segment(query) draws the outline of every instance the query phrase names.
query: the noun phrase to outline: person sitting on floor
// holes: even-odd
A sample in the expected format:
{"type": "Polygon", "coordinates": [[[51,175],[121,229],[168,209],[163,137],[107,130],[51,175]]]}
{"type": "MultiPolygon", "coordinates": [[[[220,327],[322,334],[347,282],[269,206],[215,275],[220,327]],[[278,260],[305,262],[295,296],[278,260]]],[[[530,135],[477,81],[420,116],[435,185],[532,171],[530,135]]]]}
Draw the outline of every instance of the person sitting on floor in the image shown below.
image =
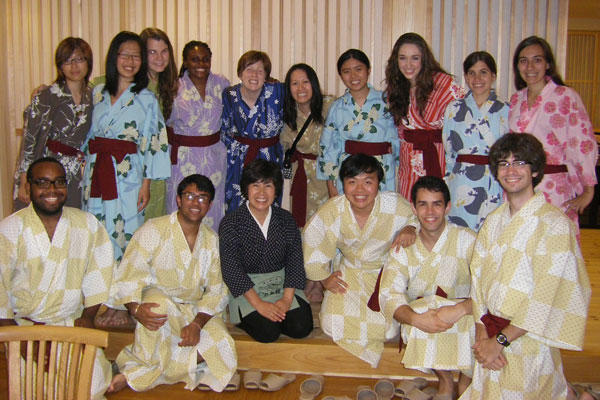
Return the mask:
{"type": "MultiPolygon", "coordinates": [[[[25,188],[31,200],[29,206],[14,213],[0,222],[0,326],[43,324],[59,326],[76,326],[93,328],[93,320],[101,303],[108,300],[114,265],[113,247],[105,228],[93,215],[75,208],[65,207],[68,183],[63,165],[54,158],[48,157],[35,160],[27,169],[25,188]]],[[[91,399],[103,399],[111,378],[111,367],[102,350],[97,350],[92,377],[91,399]]]]}
{"type": "Polygon", "coordinates": [[[449,189],[443,179],[432,176],[425,176],[418,179],[411,189],[412,208],[421,225],[414,245],[396,251],[391,251],[382,273],[379,299],[382,312],[388,320],[397,320],[401,325],[402,339],[406,346],[402,362],[406,368],[413,368],[428,373],[434,372],[439,377],[438,399],[454,399],[453,371],[460,371],[458,391],[462,393],[469,384],[473,362],[471,345],[474,341],[474,323],[471,312],[469,264],[476,236],[474,232],[449,222],[447,216],[451,208],[449,189]]]}
{"type": "Polygon", "coordinates": [[[274,342],[282,333],[293,338],[305,338],[313,329],[312,311],[303,291],[306,280],[300,232],[291,214],[274,204],[274,200],[282,194],[283,179],[279,164],[261,159],[256,159],[243,168],[241,179],[241,193],[247,200],[238,209],[225,215],[219,227],[219,244],[223,277],[232,295],[229,306],[230,320],[259,342],[274,342]]]}
{"type": "Polygon", "coordinates": [[[228,292],[221,275],[217,234],[202,222],[211,205],[216,189],[207,177],[193,173],[178,184],[176,199],[179,209],[171,214],[149,220],[134,234],[116,273],[111,297],[114,304],[124,304],[133,318],[137,320],[134,343],[123,348],[116,360],[120,373],[113,378],[109,391],[117,391],[128,385],[136,391],[148,390],[159,384],[185,382],[185,388],[191,390],[200,385],[208,386],[215,391],[222,391],[235,373],[237,365],[237,356],[233,340],[228,332],[221,315],[227,304],[228,292]]]}

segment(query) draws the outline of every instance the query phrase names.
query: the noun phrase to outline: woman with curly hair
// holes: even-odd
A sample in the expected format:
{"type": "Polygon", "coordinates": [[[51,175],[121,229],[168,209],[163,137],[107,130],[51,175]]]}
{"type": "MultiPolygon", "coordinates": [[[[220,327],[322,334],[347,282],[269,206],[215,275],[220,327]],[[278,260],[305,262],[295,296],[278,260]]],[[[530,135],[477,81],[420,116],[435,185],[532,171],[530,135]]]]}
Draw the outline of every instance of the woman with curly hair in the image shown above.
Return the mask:
{"type": "Polygon", "coordinates": [[[420,176],[431,175],[442,177],[445,171],[445,157],[442,142],[442,131],[444,112],[448,104],[453,100],[464,97],[463,90],[454,81],[451,75],[445,72],[435,58],[425,40],[417,33],[406,33],[399,37],[387,62],[385,77],[387,87],[383,94],[397,127],[401,143],[400,150],[400,164],[398,174],[398,191],[406,198],[410,198],[410,189],[420,176]]]}

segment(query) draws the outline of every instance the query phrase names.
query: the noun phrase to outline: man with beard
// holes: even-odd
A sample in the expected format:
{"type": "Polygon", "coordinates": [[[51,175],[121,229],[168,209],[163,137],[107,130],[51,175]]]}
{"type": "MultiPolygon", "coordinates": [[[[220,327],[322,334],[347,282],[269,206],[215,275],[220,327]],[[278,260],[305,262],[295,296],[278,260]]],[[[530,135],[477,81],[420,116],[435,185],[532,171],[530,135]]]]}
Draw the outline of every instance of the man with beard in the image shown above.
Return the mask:
{"type": "MultiPolygon", "coordinates": [[[[67,181],[64,167],[55,159],[47,157],[33,162],[28,169],[26,188],[30,195],[31,205],[9,216],[0,222],[0,326],[43,324],[61,326],[77,326],[93,328],[93,319],[101,303],[107,301],[112,278],[114,259],[112,246],[106,231],[93,215],[71,207],[64,207],[67,194],[67,181]]],[[[93,374],[91,391],[92,399],[102,399],[111,379],[110,365],[102,351],[97,351],[93,374]]]]}

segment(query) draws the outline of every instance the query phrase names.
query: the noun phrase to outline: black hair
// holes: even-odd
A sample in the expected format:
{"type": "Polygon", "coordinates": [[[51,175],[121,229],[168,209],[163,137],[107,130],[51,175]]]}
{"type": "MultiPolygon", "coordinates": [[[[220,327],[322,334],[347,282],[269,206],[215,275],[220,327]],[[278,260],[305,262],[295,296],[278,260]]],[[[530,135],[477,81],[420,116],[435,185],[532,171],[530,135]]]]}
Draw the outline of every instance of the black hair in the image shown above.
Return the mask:
{"type": "Polygon", "coordinates": [[[240,182],[241,193],[244,198],[248,199],[248,186],[253,183],[260,182],[272,182],[275,187],[277,198],[282,193],[283,185],[283,176],[279,165],[273,162],[261,159],[255,159],[243,168],[242,174],[240,182]]]}
{"type": "Polygon", "coordinates": [[[494,75],[497,75],[497,68],[496,63],[492,55],[485,51],[476,51],[469,54],[465,59],[463,63],[463,70],[465,75],[467,74],[469,69],[475,64],[479,61],[482,61],[489,69],[494,75]]]}
{"type": "Polygon", "coordinates": [[[193,40],[185,44],[182,53],[182,64],[179,73],[179,77],[183,77],[184,73],[187,69],[185,66],[185,61],[189,53],[194,47],[198,47],[206,49],[212,59],[212,52],[208,44],[201,41],[193,40]]]}
{"type": "Polygon", "coordinates": [[[435,176],[422,176],[414,183],[411,189],[411,202],[416,205],[417,198],[417,194],[419,189],[424,189],[433,192],[442,192],[444,200],[444,205],[447,205],[450,201],[450,194],[449,189],[447,185],[443,179],[435,176]]]}
{"type": "Polygon", "coordinates": [[[213,184],[210,179],[203,175],[199,174],[193,174],[188,176],[187,176],[181,180],[177,187],[177,196],[181,198],[184,190],[190,185],[195,185],[198,191],[207,192],[210,196],[210,201],[213,202],[215,194],[215,189],[213,184]]]}
{"type": "Polygon", "coordinates": [[[348,156],[342,163],[339,172],[339,179],[343,182],[345,178],[350,178],[355,177],[363,173],[371,173],[376,172],[380,184],[384,178],[384,171],[382,165],[375,157],[361,153],[348,156]]]}
{"type": "Polygon", "coordinates": [[[146,48],[140,36],[134,32],[122,31],[113,38],[110,44],[106,59],[106,65],[105,69],[106,79],[104,90],[108,91],[110,95],[115,96],[118,90],[119,76],[117,68],[117,61],[119,50],[122,44],[126,42],[133,42],[137,43],[140,49],[141,63],[140,68],[134,78],[134,86],[130,89],[134,93],[138,93],[148,86],[149,81],[148,72],[148,65],[146,48]]]}
{"type": "Polygon", "coordinates": [[[305,72],[312,87],[312,97],[310,101],[310,108],[313,121],[321,125],[324,125],[324,119],[322,115],[323,103],[323,97],[317,75],[313,68],[308,65],[303,63],[292,65],[288,71],[285,78],[284,108],[283,117],[284,122],[294,131],[298,129],[297,125],[296,125],[297,113],[296,103],[291,94],[290,88],[291,82],[291,76],[294,71],[301,70],[305,72]]]}
{"type": "Polygon", "coordinates": [[[498,162],[507,158],[512,154],[515,160],[526,161],[531,167],[532,174],[537,172],[537,176],[532,176],[533,188],[542,181],[546,164],[546,156],[542,143],[534,136],[527,133],[513,133],[511,132],[504,135],[497,140],[490,149],[489,156],[490,169],[493,175],[497,178],[498,166],[498,162]]]}
{"type": "Polygon", "coordinates": [[[339,75],[341,75],[342,66],[347,60],[351,59],[355,59],[364,64],[370,70],[371,66],[368,56],[362,51],[358,49],[349,49],[342,53],[339,57],[337,61],[337,70],[339,75]]]}
{"type": "Polygon", "coordinates": [[[36,160],[31,163],[28,168],[26,173],[26,177],[28,182],[32,182],[33,178],[33,168],[37,165],[43,163],[54,163],[60,166],[60,167],[65,174],[66,177],[66,171],[64,167],[61,162],[59,162],[56,158],[50,157],[44,157],[36,160]]]}

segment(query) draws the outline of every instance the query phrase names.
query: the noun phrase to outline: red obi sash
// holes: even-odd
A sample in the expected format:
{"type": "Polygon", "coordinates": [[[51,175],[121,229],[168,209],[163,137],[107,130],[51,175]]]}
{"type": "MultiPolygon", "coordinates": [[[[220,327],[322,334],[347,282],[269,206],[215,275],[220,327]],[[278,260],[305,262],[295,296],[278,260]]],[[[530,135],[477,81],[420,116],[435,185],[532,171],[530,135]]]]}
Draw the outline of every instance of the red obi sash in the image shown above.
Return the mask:
{"type": "Polygon", "coordinates": [[[456,160],[458,162],[463,162],[479,165],[485,165],[489,164],[489,157],[484,155],[459,154],[456,160]]]}
{"type": "Polygon", "coordinates": [[[79,150],[71,146],[61,143],[63,142],[53,140],[49,138],[46,142],[46,147],[51,151],[56,154],[60,153],[66,156],[79,156],[79,155],[83,156],[83,153],[79,150]]]}
{"type": "Polygon", "coordinates": [[[390,154],[392,153],[392,146],[390,142],[366,142],[350,140],[345,141],[345,152],[352,155],[362,153],[373,156],[379,155],[390,154]]]}
{"type": "Polygon", "coordinates": [[[426,174],[442,178],[443,176],[439,162],[436,149],[434,143],[442,143],[442,129],[415,129],[413,130],[404,130],[404,137],[406,141],[412,143],[414,149],[422,151],[424,167],[426,174]]]}
{"type": "Polygon", "coordinates": [[[312,160],[316,160],[316,155],[308,153],[302,153],[296,150],[293,155],[290,161],[293,162],[297,161],[297,168],[290,189],[290,194],[293,198],[292,207],[292,214],[298,227],[304,227],[306,220],[307,196],[307,178],[304,166],[304,159],[312,160]]]}
{"type": "Polygon", "coordinates": [[[544,169],[544,174],[547,174],[564,173],[568,172],[567,166],[563,164],[557,165],[551,165],[547,164],[544,169]]]}
{"type": "Polygon", "coordinates": [[[485,327],[489,338],[494,337],[510,324],[511,321],[507,319],[493,315],[488,312],[487,314],[483,315],[480,319],[485,327]]]}
{"type": "Polygon", "coordinates": [[[220,130],[210,135],[202,136],[191,136],[175,134],[172,127],[167,127],[168,142],[171,146],[171,150],[170,157],[172,165],[176,165],[178,160],[178,150],[180,146],[191,147],[207,147],[218,143],[220,139],[220,130]]]}
{"type": "Polygon", "coordinates": [[[89,150],[90,154],[97,154],[95,165],[91,180],[91,188],[90,197],[100,197],[104,200],[112,200],[118,198],[115,170],[111,157],[115,158],[116,163],[121,163],[127,154],[133,154],[137,152],[137,145],[130,141],[98,137],[89,141],[89,150]]]}
{"type": "Polygon", "coordinates": [[[253,139],[245,137],[238,135],[234,136],[235,140],[245,145],[249,146],[247,153],[244,160],[244,166],[245,166],[256,158],[260,149],[270,147],[276,145],[279,141],[279,135],[270,138],[260,139],[253,139]]]}

